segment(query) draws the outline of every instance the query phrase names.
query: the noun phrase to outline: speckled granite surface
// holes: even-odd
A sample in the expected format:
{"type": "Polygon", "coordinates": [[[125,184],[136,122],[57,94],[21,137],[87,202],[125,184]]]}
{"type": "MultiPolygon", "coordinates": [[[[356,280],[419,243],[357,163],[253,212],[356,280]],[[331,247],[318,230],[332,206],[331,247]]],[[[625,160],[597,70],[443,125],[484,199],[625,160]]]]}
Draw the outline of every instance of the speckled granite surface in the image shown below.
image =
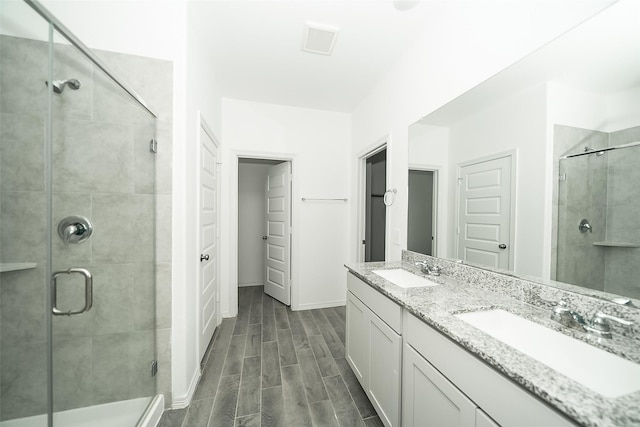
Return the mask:
{"type": "Polygon", "coordinates": [[[607,398],[562,375],[534,359],[497,340],[456,317],[458,313],[500,308],[587,342],[640,364],[640,334],[638,328],[640,310],[633,307],[626,307],[508,276],[468,266],[405,251],[402,262],[353,263],[345,265],[351,272],[452,340],[580,424],[587,426],[640,426],[640,391],[615,398],[607,398]],[[588,319],[598,310],[636,322],[633,328],[616,329],[612,340],[593,337],[585,333],[565,328],[550,319],[551,307],[561,299],[588,319]],[[430,280],[439,282],[442,286],[403,289],[394,285],[371,271],[377,269],[400,268],[423,275],[413,263],[419,260],[443,267],[443,275],[437,277],[429,276],[430,280]]]}

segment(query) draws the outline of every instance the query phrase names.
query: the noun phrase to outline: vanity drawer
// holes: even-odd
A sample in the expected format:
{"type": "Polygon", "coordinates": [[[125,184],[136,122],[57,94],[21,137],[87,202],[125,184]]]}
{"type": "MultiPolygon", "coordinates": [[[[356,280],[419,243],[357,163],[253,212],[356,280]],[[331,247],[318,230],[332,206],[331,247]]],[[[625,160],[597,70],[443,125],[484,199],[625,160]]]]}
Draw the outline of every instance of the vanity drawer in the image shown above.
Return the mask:
{"type": "Polygon", "coordinates": [[[349,272],[347,275],[347,286],[348,290],[366,305],[379,317],[397,333],[402,335],[402,310],[401,306],[397,304],[349,272]]]}

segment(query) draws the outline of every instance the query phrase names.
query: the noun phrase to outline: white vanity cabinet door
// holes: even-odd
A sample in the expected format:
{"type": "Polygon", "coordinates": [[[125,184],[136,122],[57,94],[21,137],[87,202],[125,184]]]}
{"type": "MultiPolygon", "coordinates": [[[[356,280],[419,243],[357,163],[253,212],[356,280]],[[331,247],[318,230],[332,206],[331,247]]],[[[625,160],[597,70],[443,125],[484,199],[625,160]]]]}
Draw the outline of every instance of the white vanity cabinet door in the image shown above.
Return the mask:
{"type": "Polygon", "coordinates": [[[368,335],[367,331],[368,317],[368,309],[361,301],[350,292],[347,292],[346,323],[346,358],[354,373],[366,391],[367,381],[366,373],[369,371],[368,364],[368,357],[367,353],[368,345],[368,335]]]}
{"type": "Polygon", "coordinates": [[[403,427],[475,427],[477,406],[470,400],[409,345],[405,343],[403,351],[402,410],[403,427]]]}
{"type": "Polygon", "coordinates": [[[368,385],[365,389],[385,426],[400,426],[401,400],[401,375],[402,353],[402,338],[396,332],[374,314],[371,312],[368,322],[369,346],[368,350],[369,360],[369,376],[368,385]]]}
{"type": "Polygon", "coordinates": [[[479,408],[477,408],[476,411],[476,421],[475,426],[478,427],[501,427],[483,411],[479,408]]]}
{"type": "MultiPolygon", "coordinates": [[[[377,412],[382,423],[388,427],[400,427],[401,401],[402,336],[370,309],[367,303],[372,300],[367,293],[359,289],[357,297],[350,289],[347,293],[346,328],[346,359],[377,412]],[[359,296],[363,297],[362,301],[359,296]]],[[[390,307],[386,307],[387,302],[383,302],[381,310],[386,314],[393,313],[389,317],[393,319],[400,318],[400,308],[389,300],[390,307]]],[[[376,306],[376,300],[371,304],[376,306]]]]}

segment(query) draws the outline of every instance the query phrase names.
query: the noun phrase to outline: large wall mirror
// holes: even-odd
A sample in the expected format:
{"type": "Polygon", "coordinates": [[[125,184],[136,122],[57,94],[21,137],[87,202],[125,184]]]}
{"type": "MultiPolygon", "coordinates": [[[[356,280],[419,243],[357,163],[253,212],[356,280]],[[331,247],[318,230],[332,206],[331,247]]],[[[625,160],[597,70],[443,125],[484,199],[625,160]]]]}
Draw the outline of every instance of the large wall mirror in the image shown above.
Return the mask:
{"type": "Polygon", "coordinates": [[[431,221],[432,253],[440,257],[458,259],[606,299],[624,295],[632,300],[628,303],[640,306],[640,200],[640,1],[622,0],[409,127],[409,170],[431,170],[438,178],[434,183],[421,185],[410,178],[409,200],[431,184],[433,196],[432,216],[421,221],[413,219],[409,210],[408,236],[423,234],[423,222],[431,221]]]}

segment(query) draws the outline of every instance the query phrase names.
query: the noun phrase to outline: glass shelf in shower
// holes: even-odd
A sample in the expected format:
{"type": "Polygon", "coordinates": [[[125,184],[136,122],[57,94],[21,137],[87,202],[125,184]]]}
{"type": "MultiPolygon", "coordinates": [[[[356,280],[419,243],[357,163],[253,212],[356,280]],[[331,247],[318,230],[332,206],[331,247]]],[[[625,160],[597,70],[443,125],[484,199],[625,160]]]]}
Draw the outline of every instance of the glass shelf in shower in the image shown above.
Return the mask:
{"type": "Polygon", "coordinates": [[[22,270],[33,269],[37,267],[37,263],[0,263],[0,273],[2,272],[6,272],[17,271],[22,270]]]}
{"type": "Polygon", "coordinates": [[[599,241],[601,242],[594,242],[593,245],[596,246],[608,247],[629,248],[636,248],[640,247],[640,245],[632,243],[624,242],[599,241]]]}

